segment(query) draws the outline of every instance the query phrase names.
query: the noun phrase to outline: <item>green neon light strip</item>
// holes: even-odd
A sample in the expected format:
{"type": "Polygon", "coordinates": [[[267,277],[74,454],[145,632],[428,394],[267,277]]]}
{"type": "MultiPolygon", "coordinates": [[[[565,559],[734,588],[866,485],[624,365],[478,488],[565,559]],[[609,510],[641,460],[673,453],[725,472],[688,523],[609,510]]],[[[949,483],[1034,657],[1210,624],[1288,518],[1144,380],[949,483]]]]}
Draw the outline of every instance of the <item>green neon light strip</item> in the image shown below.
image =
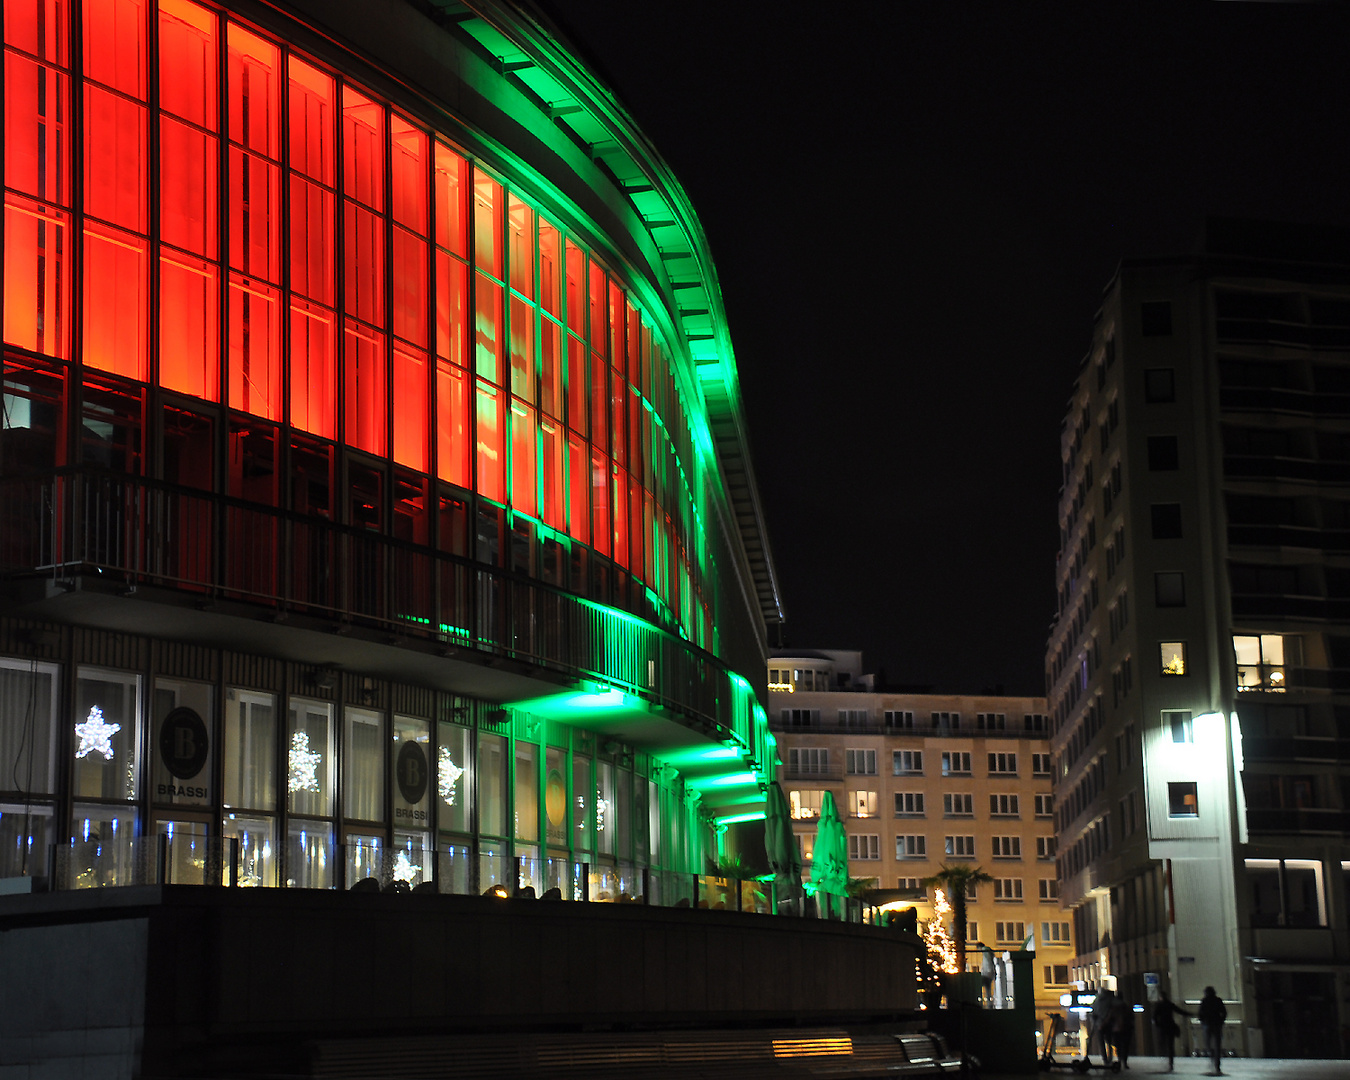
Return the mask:
{"type": "Polygon", "coordinates": [[[715,822],[718,827],[739,823],[753,821],[766,820],[766,812],[757,812],[723,817],[715,817],[715,822]]]}

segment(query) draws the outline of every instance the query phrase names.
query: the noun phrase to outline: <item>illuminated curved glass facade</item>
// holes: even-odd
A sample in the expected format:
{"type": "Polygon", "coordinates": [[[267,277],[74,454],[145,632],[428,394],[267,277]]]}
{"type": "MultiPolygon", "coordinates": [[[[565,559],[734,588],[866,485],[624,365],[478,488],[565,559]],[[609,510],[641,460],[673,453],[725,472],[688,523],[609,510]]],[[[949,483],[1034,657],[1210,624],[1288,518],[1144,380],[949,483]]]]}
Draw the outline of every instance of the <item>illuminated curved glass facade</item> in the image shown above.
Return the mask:
{"type": "MultiPolygon", "coordinates": [[[[612,869],[696,871],[712,809],[705,785],[745,791],[718,805],[758,809],[774,756],[761,705],[746,678],[761,679],[764,618],[743,583],[755,576],[710,415],[709,372],[730,383],[700,341],[681,318],[675,279],[633,251],[660,245],[630,211],[598,212],[634,185],[568,165],[538,140],[535,113],[498,121],[478,102],[461,115],[449,103],[499,91],[482,71],[487,37],[421,26],[447,55],[464,54],[459,86],[432,95],[394,66],[372,62],[296,11],[257,12],[186,0],[22,0],[4,8],[4,522],[0,565],[19,602],[4,651],[15,688],[46,686],[52,709],[47,786],[0,782],[0,824],[22,804],[31,847],[34,796],[61,845],[154,836],[156,829],[257,847],[244,872],[264,884],[350,884],[360,861],[432,851],[479,874],[495,859],[601,863],[603,806],[628,830],[612,869]],[[459,802],[398,795],[402,744],[408,773],[475,785],[459,802]],[[673,764],[695,737],[730,752],[735,767],[698,776],[673,764]],[[210,747],[186,781],[164,739],[210,747]],[[89,751],[85,735],[120,728],[89,751]],[[165,660],[178,644],[199,662],[165,660]]],[[[371,31],[387,54],[412,10],[393,2],[374,6],[396,29],[371,31]]]]}

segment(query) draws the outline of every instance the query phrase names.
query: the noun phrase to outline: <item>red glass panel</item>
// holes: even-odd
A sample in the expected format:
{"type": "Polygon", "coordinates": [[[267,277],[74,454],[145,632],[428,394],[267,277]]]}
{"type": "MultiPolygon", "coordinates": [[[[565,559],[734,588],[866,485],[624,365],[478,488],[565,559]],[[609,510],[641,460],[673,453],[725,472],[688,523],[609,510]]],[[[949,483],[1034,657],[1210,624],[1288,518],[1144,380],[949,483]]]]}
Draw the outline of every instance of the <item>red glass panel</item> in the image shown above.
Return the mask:
{"type": "Polygon", "coordinates": [[[429,269],[427,256],[428,246],[426,242],[401,228],[393,227],[393,265],[391,272],[392,327],[396,335],[423,348],[427,346],[427,309],[429,269]]]}
{"type": "Polygon", "coordinates": [[[563,414],[563,366],[561,362],[560,352],[563,330],[548,317],[541,317],[540,322],[540,337],[539,344],[541,375],[541,409],[546,414],[560,419],[563,414]]]}
{"type": "Polygon", "coordinates": [[[3,338],[6,343],[62,359],[70,357],[70,251],[71,235],[70,214],[6,192],[4,216],[3,338]]]}
{"type": "Polygon", "coordinates": [[[384,276],[385,222],[383,218],[350,200],[344,200],[344,225],[345,254],[344,275],[346,312],[376,326],[384,326],[384,276]]]}
{"type": "Polygon", "coordinates": [[[585,253],[570,240],[565,243],[566,263],[566,271],[567,325],[570,331],[584,337],[586,332],[585,323],[586,316],[585,287],[585,253]]]}
{"type": "Polygon", "coordinates": [[[3,6],[4,42],[49,62],[67,67],[69,62],[69,0],[5,0],[3,6]]]}
{"type": "Polygon", "coordinates": [[[481,274],[475,274],[475,367],[477,375],[500,386],[503,382],[502,359],[503,305],[502,288],[481,274]]]}
{"type": "Polygon", "coordinates": [[[622,374],[612,368],[609,373],[609,381],[611,394],[612,454],[618,465],[624,466],[628,465],[627,452],[627,419],[626,404],[627,400],[626,385],[622,374]]]}
{"type": "Polygon", "coordinates": [[[567,340],[568,353],[567,360],[567,418],[569,427],[584,437],[588,434],[588,384],[586,364],[587,353],[583,340],[569,334],[567,340]]]}
{"type": "Polygon", "coordinates": [[[290,419],[292,424],[313,434],[332,439],[336,434],[336,315],[329,309],[294,298],[291,303],[289,368],[290,380],[290,419]]]}
{"type": "Polygon", "coordinates": [[[442,362],[437,363],[436,414],[437,440],[437,475],[443,480],[467,489],[471,484],[468,385],[468,376],[464,370],[442,362]]]}
{"type": "Polygon", "coordinates": [[[505,502],[505,465],[503,393],[500,389],[481,380],[476,380],[477,493],[498,502],[505,502]]]}
{"type": "Polygon", "coordinates": [[[467,268],[465,264],[439,247],[436,252],[435,296],[436,300],[436,347],[438,356],[449,360],[461,367],[468,366],[467,347],[468,326],[467,307],[467,268]]]}
{"type": "Polygon", "coordinates": [[[391,133],[392,213],[395,221],[422,236],[427,236],[428,172],[428,139],[426,133],[396,114],[391,118],[391,133]]]}
{"type": "Polygon", "coordinates": [[[582,543],[587,543],[590,535],[589,492],[589,468],[586,444],[576,434],[568,434],[568,531],[570,536],[582,543]]]}
{"type": "Polygon", "coordinates": [[[384,107],[347,86],[343,86],[343,129],[344,193],[349,197],[376,211],[382,212],[384,208],[385,125],[384,107]]]}
{"type": "Polygon", "coordinates": [[[643,573],[644,559],[643,509],[643,490],[638,479],[630,474],[629,479],[629,534],[630,554],[629,565],[634,576],[641,577],[643,573]]]}
{"type": "Polygon", "coordinates": [[[510,340],[511,374],[511,387],[513,394],[533,403],[535,399],[535,368],[533,354],[534,307],[513,294],[511,300],[510,340]]]}
{"type": "Polygon", "coordinates": [[[292,173],[290,180],[290,264],[291,287],[294,292],[328,306],[334,304],[335,294],[334,247],[334,198],[333,193],[292,173]]]}
{"type": "Polygon", "coordinates": [[[386,363],[384,335],[349,318],[345,321],[343,399],[345,422],[344,439],[346,444],[377,456],[383,456],[387,453],[386,363]]]}
{"type": "Polygon", "coordinates": [[[329,187],[335,186],[334,120],[336,113],[336,90],[331,77],[292,56],[288,65],[289,81],[289,167],[329,187]]]}
{"type": "Polygon", "coordinates": [[[161,238],[164,242],[212,259],[216,257],[218,228],[217,205],[217,140],[192,127],[163,115],[160,126],[160,218],[161,238]]]}
{"type": "Polygon", "coordinates": [[[219,270],[214,263],[163,248],[160,261],[159,334],[159,381],[161,386],[213,402],[219,398],[219,270]]]}
{"type": "Polygon", "coordinates": [[[654,503],[650,492],[643,492],[643,529],[642,533],[644,553],[644,580],[663,592],[663,575],[659,574],[657,567],[659,551],[659,538],[653,535],[653,525],[656,520],[654,503]]]}
{"type": "Polygon", "coordinates": [[[396,461],[423,472],[429,471],[428,424],[428,388],[427,353],[396,343],[393,352],[393,456],[396,461]]]}
{"type": "Polygon", "coordinates": [[[468,188],[466,160],[439,141],[435,148],[435,244],[467,259],[466,197],[468,188]]]}
{"type": "Polygon", "coordinates": [[[159,104],[161,109],[214,132],[218,122],[217,65],[217,19],[213,13],[188,0],[159,0],[159,104]]]}
{"type": "Polygon", "coordinates": [[[593,449],[591,453],[591,466],[592,546],[603,554],[608,555],[611,549],[612,537],[610,526],[610,468],[607,459],[598,451],[593,449]]]}
{"type": "Polygon", "coordinates": [[[148,242],[141,237],[90,221],[84,231],[83,272],[83,360],[86,365],[141,381],[146,380],[148,364],[148,242]]]}
{"type": "Polygon", "coordinates": [[[283,419],[282,396],[281,297],[279,290],[265,283],[236,274],[231,274],[228,301],[229,348],[228,359],[229,405],[233,408],[272,420],[283,419]]]}
{"type": "Polygon", "coordinates": [[[12,189],[69,206],[69,80],[63,73],[7,50],[4,56],[4,184],[12,189]]]}
{"type": "Polygon", "coordinates": [[[594,447],[607,455],[609,451],[608,441],[610,433],[608,417],[608,369],[601,355],[592,351],[590,358],[590,371],[591,383],[589,391],[591,406],[591,429],[594,447]]]}
{"type": "Polygon", "coordinates": [[[610,330],[609,353],[611,365],[621,372],[626,373],[625,347],[626,341],[624,316],[625,308],[623,294],[619,285],[611,280],[609,284],[609,295],[608,318],[610,330]]]}
{"type": "MultiPolygon", "coordinates": [[[[247,153],[232,145],[229,149],[229,201],[228,205],[229,255],[231,267],[254,277],[275,283],[280,282],[282,246],[281,241],[281,168],[259,156],[247,153]]],[[[307,272],[310,252],[302,252],[301,257],[307,272]]],[[[300,207],[302,221],[310,208],[306,203],[300,207]]]]}
{"type": "Polygon", "coordinates": [[[228,26],[228,58],[227,62],[229,139],[253,153],[279,161],[281,148],[280,111],[281,56],[277,46],[233,23],[228,26]]]}
{"type": "Polygon", "coordinates": [[[648,422],[648,415],[631,383],[624,388],[627,401],[627,413],[629,446],[628,463],[634,474],[645,479],[651,475],[650,461],[645,458],[643,452],[643,434],[648,422]]]}
{"type": "Polygon", "coordinates": [[[508,219],[510,252],[510,282],[512,289],[532,300],[534,295],[534,210],[513,195],[509,200],[508,219]]]}
{"type": "Polygon", "coordinates": [[[85,87],[84,150],[84,205],[86,213],[114,224],[142,233],[147,231],[147,185],[146,111],[144,107],[87,83],[85,87]]]}
{"type": "Polygon", "coordinates": [[[546,312],[561,320],[561,285],[563,277],[562,254],[562,242],[558,229],[541,217],[538,222],[539,240],[539,301],[546,312]]]}
{"type": "Polygon", "coordinates": [[[629,547],[628,543],[629,521],[628,511],[629,497],[628,476],[624,470],[615,465],[613,486],[614,508],[613,520],[614,532],[614,544],[613,557],[618,566],[629,568],[629,547]]]}
{"type": "Polygon", "coordinates": [[[540,418],[540,463],[542,504],[540,508],[540,519],[552,528],[561,530],[565,527],[564,476],[565,447],[563,425],[557,420],[545,416],[540,418]]]}
{"type": "Polygon", "coordinates": [[[511,399],[512,469],[511,502],[515,509],[529,516],[537,516],[537,416],[534,409],[520,399],[511,399]]]}
{"type": "Polygon", "coordinates": [[[501,185],[479,170],[474,168],[474,265],[499,281],[503,279],[502,255],[502,226],[503,196],[501,185]]]}
{"type": "Polygon", "coordinates": [[[598,353],[608,357],[607,292],[605,275],[602,269],[592,261],[589,265],[589,287],[588,291],[589,307],[589,342],[593,353],[598,353]]]}
{"type": "Polygon", "coordinates": [[[395,474],[393,534],[399,539],[422,545],[430,543],[430,516],[428,512],[427,485],[423,478],[399,471],[395,474]]]}
{"type": "Polygon", "coordinates": [[[83,0],[83,37],[84,71],[86,77],[143,101],[146,94],[148,3],[143,0],[83,0]]]}

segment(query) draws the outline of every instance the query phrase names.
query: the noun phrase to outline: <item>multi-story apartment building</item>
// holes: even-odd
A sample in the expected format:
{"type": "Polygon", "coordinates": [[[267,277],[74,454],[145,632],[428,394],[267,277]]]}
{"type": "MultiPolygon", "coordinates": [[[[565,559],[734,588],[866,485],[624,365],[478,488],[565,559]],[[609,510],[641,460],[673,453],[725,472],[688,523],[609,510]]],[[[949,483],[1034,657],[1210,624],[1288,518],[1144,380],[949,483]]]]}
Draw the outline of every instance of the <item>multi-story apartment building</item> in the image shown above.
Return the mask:
{"type": "Polygon", "coordinates": [[[1340,1055],[1350,1009],[1350,933],[1347,929],[1350,716],[1350,237],[1316,230],[1211,221],[1206,249],[1196,257],[1125,261],[1107,290],[1062,426],[1063,485],[1059,501],[1058,612],[1047,646],[1047,683],[1053,726],[1059,877],[1079,951],[1072,976],[1094,982],[1113,975],[1126,996],[1142,1001],[1153,983],[1192,1003],[1212,984],[1228,1003],[1229,1043],[1257,1056],[1340,1055]]]}
{"type": "Polygon", "coordinates": [[[1049,729],[1045,698],[893,692],[877,688],[872,677],[862,673],[862,653],[847,651],[778,651],[769,658],[769,714],[782,762],[780,777],[794,817],[794,827],[808,868],[823,796],[831,791],[849,835],[849,876],[875,879],[879,890],[891,890],[918,908],[921,922],[931,917],[933,893],[921,883],[945,864],[977,864],[995,879],[977,887],[968,899],[969,937],[996,950],[1017,949],[1033,933],[1037,954],[1036,1004],[1039,1015],[1058,1007],[1058,997],[1067,986],[1072,948],[1069,921],[1059,906],[1053,827],[1049,729]]]}

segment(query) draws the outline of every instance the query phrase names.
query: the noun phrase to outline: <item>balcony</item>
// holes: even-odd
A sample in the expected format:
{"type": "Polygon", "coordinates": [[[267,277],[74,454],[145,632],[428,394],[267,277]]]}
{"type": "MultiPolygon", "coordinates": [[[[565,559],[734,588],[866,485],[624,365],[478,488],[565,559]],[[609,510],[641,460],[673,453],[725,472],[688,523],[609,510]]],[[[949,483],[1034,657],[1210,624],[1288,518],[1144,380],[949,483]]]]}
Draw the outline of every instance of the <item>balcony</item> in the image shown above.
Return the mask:
{"type": "Polygon", "coordinates": [[[747,684],[717,658],[651,623],[523,576],[366,529],[125,475],[66,469],[37,477],[0,479],[0,575],[10,610],[43,618],[255,652],[263,649],[302,663],[380,670],[389,677],[507,702],[557,692],[587,678],[640,698],[652,739],[665,738],[655,728],[674,723],[719,742],[736,741],[759,762],[770,762],[766,727],[747,684]]]}
{"type": "Polygon", "coordinates": [[[1278,834],[1350,834],[1350,811],[1331,808],[1249,808],[1247,813],[1248,827],[1251,833],[1278,834]]]}

